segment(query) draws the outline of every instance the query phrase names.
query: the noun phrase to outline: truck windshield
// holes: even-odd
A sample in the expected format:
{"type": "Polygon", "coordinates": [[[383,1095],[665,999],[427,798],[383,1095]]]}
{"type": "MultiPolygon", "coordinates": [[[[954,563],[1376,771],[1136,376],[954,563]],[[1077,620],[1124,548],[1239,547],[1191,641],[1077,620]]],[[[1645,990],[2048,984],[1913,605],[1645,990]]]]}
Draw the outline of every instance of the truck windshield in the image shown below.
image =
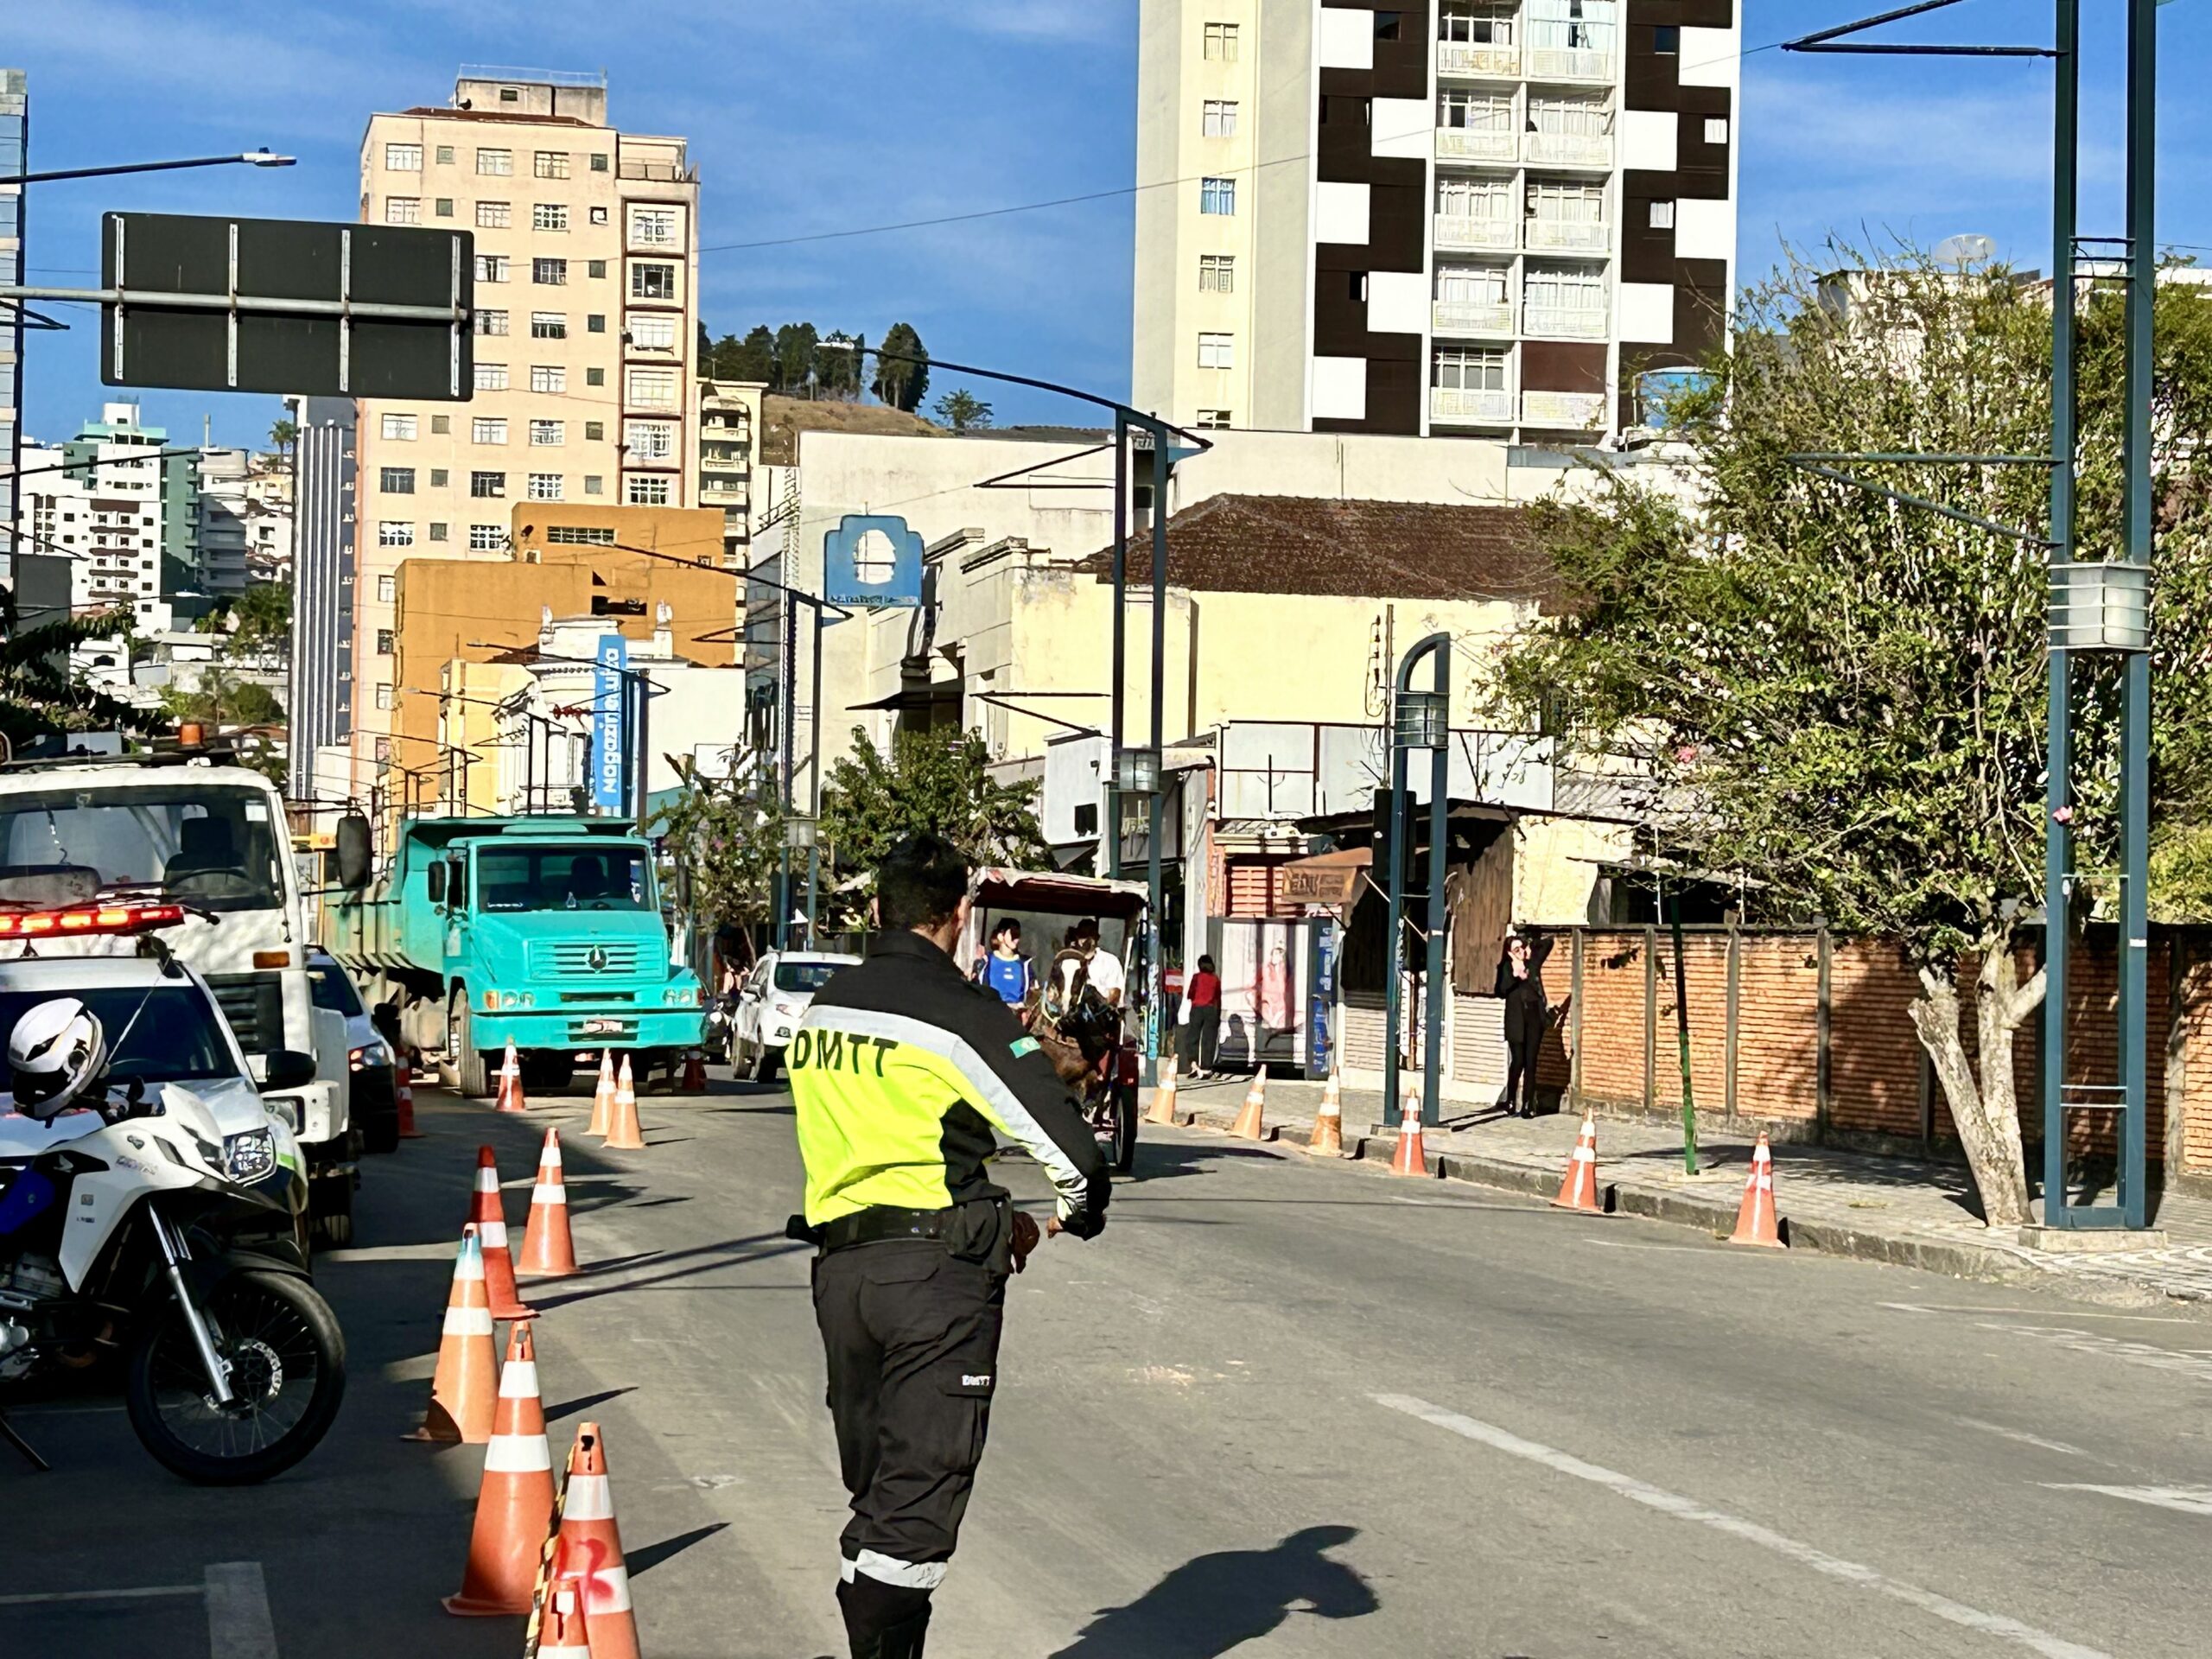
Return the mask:
{"type": "MultiPolygon", "coordinates": [[[[151,987],[111,986],[70,990],[99,1020],[111,1051],[110,1075],[118,1085],[134,1077],[149,1084],[233,1077],[240,1075],[219,1026],[217,1011],[196,986],[188,984],[151,987]]],[[[0,989],[0,1046],[3,1046],[17,1020],[30,1007],[53,999],[55,993],[43,990],[0,989]]]]}
{"type": "Polygon", "coordinates": [[[643,849],[618,844],[519,848],[480,848],[475,859],[480,908],[489,912],[570,909],[633,911],[652,908],[653,899],[643,849]]]}
{"type": "Polygon", "coordinates": [[[0,899],[34,905],[67,904],[89,899],[103,887],[156,886],[208,911],[229,912],[277,908],[283,899],[278,832],[268,795],[245,786],[194,785],[181,779],[171,785],[122,787],[58,783],[44,789],[0,792],[0,899]]]}

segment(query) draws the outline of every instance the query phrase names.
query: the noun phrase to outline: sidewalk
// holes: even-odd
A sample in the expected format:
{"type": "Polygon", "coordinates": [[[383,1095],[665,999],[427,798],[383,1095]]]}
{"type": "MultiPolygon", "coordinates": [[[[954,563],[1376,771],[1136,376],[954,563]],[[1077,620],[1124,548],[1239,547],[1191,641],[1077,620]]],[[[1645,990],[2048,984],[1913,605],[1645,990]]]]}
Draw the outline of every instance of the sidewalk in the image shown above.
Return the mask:
{"type": "MultiPolygon", "coordinates": [[[[2009,1232],[1985,1229],[1975,1212],[1970,1178],[1963,1165],[1866,1154],[1791,1143],[1773,1146],[1777,1205],[1790,1246],[1986,1281],[2037,1274],[2127,1287],[2178,1300],[2212,1302],[2212,1200],[2168,1192],[2160,1199],[2152,1224],[2169,1236],[2166,1249],[2101,1254],[2055,1253],[2022,1246],[2009,1232]]],[[[1679,1127],[1599,1118],[1599,1179],[1609,1208],[1726,1235],[1732,1230],[1756,1134],[1711,1134],[1701,1138],[1700,1173],[1685,1173],[1679,1127]]],[[[1438,1175],[1548,1198],[1555,1196],[1580,1120],[1564,1112],[1524,1122],[1447,1102],[1445,1122],[1423,1135],[1430,1166],[1438,1175]]],[[[1344,1155],[1388,1163],[1397,1132],[1376,1091],[1345,1090],[1342,1101],[1344,1155]]],[[[1299,1149],[1308,1141],[1323,1089],[1318,1083],[1269,1080],[1266,1114],[1268,1138],[1299,1149]]],[[[1178,1087],[1178,1117],[1201,1128],[1227,1131],[1249,1088],[1249,1074],[1178,1087]]]]}

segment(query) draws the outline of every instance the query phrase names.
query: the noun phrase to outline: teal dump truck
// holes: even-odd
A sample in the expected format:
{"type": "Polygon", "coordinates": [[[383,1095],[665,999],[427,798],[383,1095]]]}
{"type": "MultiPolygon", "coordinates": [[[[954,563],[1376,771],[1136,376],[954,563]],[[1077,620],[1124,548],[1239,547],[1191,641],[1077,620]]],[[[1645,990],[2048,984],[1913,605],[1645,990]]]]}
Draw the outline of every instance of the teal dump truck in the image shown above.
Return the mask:
{"type": "Polygon", "coordinates": [[[517,1046],[526,1089],[558,1088],[607,1048],[630,1056],[640,1087],[655,1067],[673,1071],[702,1038],[702,982],[690,969],[673,963],[649,842],[620,820],[561,817],[425,818],[402,822],[395,850],[374,882],[355,866],[359,887],[326,900],[320,925],[324,946],[363,982],[372,1003],[397,1002],[404,1040],[424,1053],[441,1055],[454,1087],[467,1096],[486,1094],[510,1040],[517,1046]]]}

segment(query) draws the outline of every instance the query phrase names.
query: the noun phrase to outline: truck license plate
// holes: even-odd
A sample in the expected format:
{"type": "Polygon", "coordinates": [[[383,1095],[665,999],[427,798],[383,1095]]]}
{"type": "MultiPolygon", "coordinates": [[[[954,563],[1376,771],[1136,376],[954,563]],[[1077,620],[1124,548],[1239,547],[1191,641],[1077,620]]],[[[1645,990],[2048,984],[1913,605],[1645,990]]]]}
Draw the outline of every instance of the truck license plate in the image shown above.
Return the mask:
{"type": "Polygon", "coordinates": [[[627,1030],[626,1022],[620,1019],[607,1018],[587,1018],[582,1023],[582,1031],[587,1034],[604,1034],[615,1035],[625,1034],[627,1030]]]}

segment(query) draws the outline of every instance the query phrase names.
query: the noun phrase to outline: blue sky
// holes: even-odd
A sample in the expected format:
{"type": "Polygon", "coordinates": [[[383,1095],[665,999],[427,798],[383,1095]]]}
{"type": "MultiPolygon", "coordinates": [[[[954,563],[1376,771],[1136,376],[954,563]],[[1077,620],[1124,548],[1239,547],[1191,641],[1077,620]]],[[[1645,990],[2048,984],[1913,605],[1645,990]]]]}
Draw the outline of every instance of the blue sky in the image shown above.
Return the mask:
{"type": "MultiPolygon", "coordinates": [[[[29,218],[31,281],[94,283],[99,213],[110,209],[348,219],[357,212],[359,142],[369,111],[443,102],[463,61],[607,69],[618,124],[690,137],[702,182],[702,311],[715,334],[796,319],[869,333],[910,321],[936,353],[1122,393],[1127,390],[1132,210],[1129,196],[886,235],[791,243],[787,238],[1128,188],[1134,182],[1135,0],[357,0],[346,7],[273,0],[247,9],[209,0],[1,0],[0,58],[30,73],[34,169],[269,147],[301,157],[288,171],[236,168],[34,187],[29,218]]],[[[1956,231],[1986,232],[2019,264],[2049,264],[2049,64],[1803,56],[1767,50],[1746,59],[1739,262],[1746,274],[1772,264],[1781,245],[1895,232],[1929,243],[1956,231]]],[[[2212,104],[2201,92],[2212,54],[2212,0],[2181,0],[2162,14],[2161,239],[2212,250],[2212,104]]],[[[2085,0],[2085,233],[2118,232],[2121,0],[2085,0]]],[[[30,337],[26,430],[46,439],[70,432],[103,398],[90,312],[67,311],[73,331],[30,337]]],[[[211,414],[218,442],[257,442],[278,411],[271,399],[148,391],[147,416],[186,435],[211,414]]],[[[1971,0],[1891,37],[2035,40],[2050,26],[2044,0],[1971,0]]],[[[1747,48],[1885,9],[1878,0],[1744,0],[1747,48]]],[[[991,391],[1001,421],[1077,418],[1065,402],[991,391]]]]}

